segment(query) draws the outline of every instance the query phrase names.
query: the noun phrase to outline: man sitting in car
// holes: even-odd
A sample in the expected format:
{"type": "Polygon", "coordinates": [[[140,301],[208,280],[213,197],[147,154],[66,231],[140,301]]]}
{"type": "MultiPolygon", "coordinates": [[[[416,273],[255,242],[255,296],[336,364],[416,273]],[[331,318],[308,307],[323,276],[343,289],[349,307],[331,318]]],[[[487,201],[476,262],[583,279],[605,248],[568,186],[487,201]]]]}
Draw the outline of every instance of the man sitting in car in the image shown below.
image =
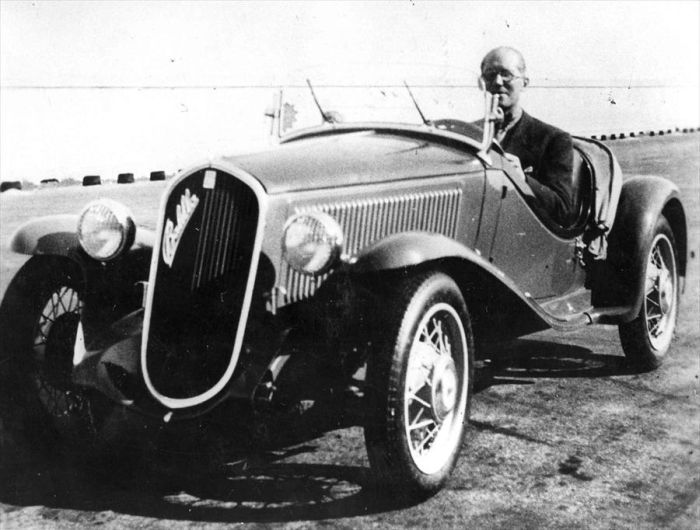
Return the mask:
{"type": "Polygon", "coordinates": [[[510,47],[498,47],[486,54],[481,63],[481,74],[486,90],[499,97],[499,107],[503,113],[503,120],[497,124],[496,138],[512,162],[521,169],[526,183],[532,191],[534,205],[562,226],[568,226],[574,221],[572,179],[573,157],[573,146],[570,134],[537,119],[524,112],[520,104],[520,96],[529,83],[524,58],[520,52],[510,47]]]}

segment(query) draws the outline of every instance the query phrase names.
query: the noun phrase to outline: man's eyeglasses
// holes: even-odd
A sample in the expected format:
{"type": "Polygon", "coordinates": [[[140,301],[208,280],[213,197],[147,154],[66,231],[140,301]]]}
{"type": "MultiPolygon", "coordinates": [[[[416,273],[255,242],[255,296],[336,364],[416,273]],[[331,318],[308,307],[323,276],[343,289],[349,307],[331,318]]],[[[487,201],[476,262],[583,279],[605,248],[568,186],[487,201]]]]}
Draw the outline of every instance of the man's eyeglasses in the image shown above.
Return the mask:
{"type": "Polygon", "coordinates": [[[481,77],[486,82],[491,83],[495,81],[499,75],[504,83],[509,83],[516,79],[522,78],[525,76],[516,75],[509,71],[505,70],[499,71],[488,71],[483,73],[481,77]]]}

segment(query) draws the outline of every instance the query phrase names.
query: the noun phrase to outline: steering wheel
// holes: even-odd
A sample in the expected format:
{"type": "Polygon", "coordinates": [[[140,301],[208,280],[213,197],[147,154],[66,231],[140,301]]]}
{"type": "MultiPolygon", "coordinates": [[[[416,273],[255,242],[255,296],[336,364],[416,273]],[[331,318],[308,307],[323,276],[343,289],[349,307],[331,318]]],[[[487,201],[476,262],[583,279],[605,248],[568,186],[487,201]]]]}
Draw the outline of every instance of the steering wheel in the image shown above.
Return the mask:
{"type": "Polygon", "coordinates": [[[481,140],[483,132],[482,127],[474,123],[469,123],[461,120],[451,119],[440,119],[438,120],[432,120],[431,123],[435,128],[467,136],[473,139],[481,140]]]}

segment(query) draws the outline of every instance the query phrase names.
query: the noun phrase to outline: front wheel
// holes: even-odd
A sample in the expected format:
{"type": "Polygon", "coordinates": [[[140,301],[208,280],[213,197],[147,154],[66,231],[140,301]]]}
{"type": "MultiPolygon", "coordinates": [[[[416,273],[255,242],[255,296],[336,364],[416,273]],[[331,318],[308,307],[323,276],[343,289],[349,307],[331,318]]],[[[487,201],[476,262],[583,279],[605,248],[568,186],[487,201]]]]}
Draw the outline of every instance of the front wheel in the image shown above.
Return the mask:
{"type": "Polygon", "coordinates": [[[676,322],[679,302],[677,258],[674,235],[665,217],[661,215],[655,227],[654,236],[646,256],[644,295],[640,311],[635,320],[619,325],[619,334],[624,352],[629,361],[641,369],[654,369],[660,365],[670,346],[676,322]]]}
{"type": "Polygon", "coordinates": [[[388,313],[379,329],[384,338],[379,339],[368,362],[367,377],[367,417],[365,425],[365,437],[370,465],[378,483],[391,486],[393,492],[407,494],[413,497],[423,497],[437,492],[449,477],[456,463],[463,441],[470,403],[473,367],[473,338],[468,311],[459,289],[451,278],[441,273],[431,273],[401,282],[385,300],[388,313]]]}
{"type": "Polygon", "coordinates": [[[67,453],[84,457],[94,448],[99,421],[103,414],[102,401],[90,392],[73,384],[72,377],[74,346],[81,332],[80,321],[84,303],[82,274],[79,268],[68,259],[45,257],[34,257],[20,270],[8,288],[0,309],[0,344],[3,359],[4,399],[13,405],[14,424],[23,432],[19,433],[27,442],[52,454],[58,446],[67,453]]]}

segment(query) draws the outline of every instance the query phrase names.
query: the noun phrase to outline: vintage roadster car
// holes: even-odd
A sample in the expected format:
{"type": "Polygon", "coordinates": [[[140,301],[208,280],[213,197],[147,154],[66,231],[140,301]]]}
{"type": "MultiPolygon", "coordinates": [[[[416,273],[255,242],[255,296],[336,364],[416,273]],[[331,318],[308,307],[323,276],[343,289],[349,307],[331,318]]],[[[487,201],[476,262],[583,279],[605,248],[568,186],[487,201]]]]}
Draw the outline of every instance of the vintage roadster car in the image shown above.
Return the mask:
{"type": "MultiPolygon", "coordinates": [[[[48,216],[25,224],[12,237],[11,250],[33,256],[14,278],[2,302],[2,368],[15,408],[33,425],[87,454],[134,418],[174,426],[205,416],[224,403],[237,402],[254,411],[284,412],[300,402],[356,384],[364,402],[364,431],[370,466],[379,484],[391,483],[393,492],[428,496],[441,488],[454,468],[467,431],[475,362],[485,355],[482,345],[548,328],[565,331],[598,324],[617,324],[626,359],[643,370],[661,363],[671,344],[686,265],[686,220],[677,187],[661,177],[637,177],[624,181],[612,152],[600,142],[576,137],[574,183],[578,216],[569,226],[559,226],[526,200],[520,178],[494,138],[495,104],[484,92],[476,120],[429,120],[422,118],[414,124],[348,120],[357,105],[325,112],[317,101],[323,124],[285,133],[278,146],[261,153],[220,158],[182,171],[170,182],[160,204],[155,232],[137,226],[127,206],[107,199],[89,203],[78,216],[48,216]]],[[[272,116],[289,127],[303,108],[284,102],[272,116]]]]}

